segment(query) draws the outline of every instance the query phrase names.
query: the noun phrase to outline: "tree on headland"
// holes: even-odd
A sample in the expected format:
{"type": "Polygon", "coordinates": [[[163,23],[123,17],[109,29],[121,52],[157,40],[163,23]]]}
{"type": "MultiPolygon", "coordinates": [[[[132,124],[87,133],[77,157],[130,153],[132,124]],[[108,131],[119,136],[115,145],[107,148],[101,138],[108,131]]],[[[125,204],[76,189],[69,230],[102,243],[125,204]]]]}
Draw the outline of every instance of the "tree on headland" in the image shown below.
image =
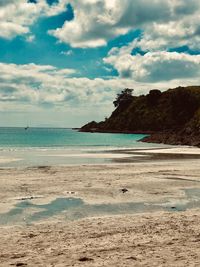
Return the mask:
{"type": "Polygon", "coordinates": [[[148,105],[153,106],[157,105],[158,102],[162,94],[160,90],[154,89],[152,91],[151,89],[148,95],[147,94],[147,99],[148,105]]]}
{"type": "Polygon", "coordinates": [[[128,104],[133,100],[133,96],[132,94],[134,90],[134,89],[125,88],[125,89],[120,92],[122,93],[117,94],[117,96],[114,102],[113,103],[115,107],[117,107],[121,105],[121,104],[125,105],[123,104],[128,104]]]}
{"type": "Polygon", "coordinates": [[[151,137],[148,137],[144,140],[151,142],[163,143],[177,145],[183,144],[184,145],[194,145],[200,147],[200,86],[190,86],[186,87],[179,87],[162,92],[156,89],[152,90],[146,95],[134,96],[132,95],[133,89],[126,88],[119,93],[113,103],[115,108],[110,117],[99,123],[92,122],[82,127],[81,131],[101,132],[142,133],[152,133],[151,137]]]}

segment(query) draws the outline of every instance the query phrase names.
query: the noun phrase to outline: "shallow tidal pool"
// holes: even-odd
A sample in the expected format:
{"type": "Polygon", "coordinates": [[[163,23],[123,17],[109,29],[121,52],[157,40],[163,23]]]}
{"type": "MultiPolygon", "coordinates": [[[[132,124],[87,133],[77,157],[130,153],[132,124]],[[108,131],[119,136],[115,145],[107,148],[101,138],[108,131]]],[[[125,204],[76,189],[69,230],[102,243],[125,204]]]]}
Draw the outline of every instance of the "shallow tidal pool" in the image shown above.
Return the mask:
{"type": "Polygon", "coordinates": [[[184,190],[185,194],[185,198],[180,200],[175,203],[167,200],[163,202],[158,203],[152,202],[147,203],[143,202],[119,203],[115,204],[89,204],[85,203],[82,199],[78,198],[58,198],[52,201],[47,204],[34,204],[31,200],[27,200],[19,201],[9,212],[0,214],[0,224],[3,225],[28,224],[33,224],[33,223],[55,218],[58,216],[65,220],[75,220],[88,217],[110,215],[126,214],[130,214],[146,212],[152,212],[161,210],[168,211],[183,211],[188,209],[200,207],[200,188],[190,188],[184,190]]]}

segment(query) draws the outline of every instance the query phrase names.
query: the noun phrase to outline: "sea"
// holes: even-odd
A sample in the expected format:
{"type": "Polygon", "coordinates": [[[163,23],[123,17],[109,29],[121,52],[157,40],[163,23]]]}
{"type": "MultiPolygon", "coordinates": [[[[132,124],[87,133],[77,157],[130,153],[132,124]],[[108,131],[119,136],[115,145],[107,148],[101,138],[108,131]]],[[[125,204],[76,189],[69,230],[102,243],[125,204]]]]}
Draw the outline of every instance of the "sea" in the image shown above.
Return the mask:
{"type": "Polygon", "coordinates": [[[62,165],[77,164],[95,164],[119,162],[121,158],[121,162],[127,162],[126,159],[130,158],[130,153],[127,153],[127,150],[142,149],[157,147],[161,147],[161,145],[149,144],[138,141],[146,135],[136,134],[123,134],[101,133],[84,133],[77,130],[62,128],[36,128],[32,127],[28,128],[10,127],[2,127],[0,130],[0,167],[13,167],[36,166],[62,165]]]}
{"type": "MultiPolygon", "coordinates": [[[[73,129],[39,128],[0,128],[0,168],[18,168],[23,170],[27,168],[34,170],[40,168],[45,172],[52,166],[63,166],[76,165],[103,164],[121,164],[140,161],[143,156],[134,151],[148,149],[156,146],[138,141],[146,135],[130,134],[89,133],[83,133],[73,129]]],[[[70,192],[65,193],[68,197],[58,197],[50,202],[40,203],[32,201],[35,198],[39,198],[42,196],[27,196],[28,190],[24,196],[20,195],[12,209],[0,214],[0,225],[29,225],[38,221],[42,221],[58,215],[62,215],[64,219],[73,220],[94,216],[116,214],[126,214],[148,211],[160,210],[161,208],[153,203],[133,203],[97,204],[86,204],[82,198],[73,198],[70,192]]],[[[23,189],[20,193],[23,194],[23,189]]]]}

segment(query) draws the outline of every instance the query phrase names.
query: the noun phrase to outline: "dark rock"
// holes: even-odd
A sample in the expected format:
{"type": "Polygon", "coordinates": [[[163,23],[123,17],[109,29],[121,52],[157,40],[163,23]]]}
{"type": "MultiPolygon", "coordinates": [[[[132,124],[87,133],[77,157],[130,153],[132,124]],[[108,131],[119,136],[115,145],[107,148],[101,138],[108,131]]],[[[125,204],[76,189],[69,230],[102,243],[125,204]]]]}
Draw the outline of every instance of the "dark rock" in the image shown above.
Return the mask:
{"type": "Polygon", "coordinates": [[[79,258],[80,263],[81,262],[92,261],[94,260],[91,258],[86,257],[83,257],[79,258]]]}
{"type": "Polygon", "coordinates": [[[128,192],[128,189],[124,188],[123,188],[119,190],[123,193],[124,193],[128,192]]]}
{"type": "Polygon", "coordinates": [[[91,122],[83,126],[80,130],[80,131],[87,132],[94,132],[98,129],[97,125],[98,127],[98,123],[94,121],[91,122]]]}
{"type": "Polygon", "coordinates": [[[33,238],[37,236],[37,234],[30,233],[28,236],[29,238],[33,238]]]}
{"type": "Polygon", "coordinates": [[[27,264],[22,262],[18,262],[17,264],[16,262],[16,266],[27,266],[27,264]]]}

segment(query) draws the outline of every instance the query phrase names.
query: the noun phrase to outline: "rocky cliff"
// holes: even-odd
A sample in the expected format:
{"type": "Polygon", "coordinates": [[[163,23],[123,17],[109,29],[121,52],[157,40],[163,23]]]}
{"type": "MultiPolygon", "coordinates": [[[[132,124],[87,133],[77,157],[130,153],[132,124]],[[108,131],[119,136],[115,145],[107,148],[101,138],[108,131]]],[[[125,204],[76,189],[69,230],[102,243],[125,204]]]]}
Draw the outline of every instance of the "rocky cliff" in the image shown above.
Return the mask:
{"type": "Polygon", "coordinates": [[[101,122],[98,123],[94,121],[87,124],[82,127],[80,131],[93,132],[139,133],[146,133],[150,135],[142,141],[171,144],[191,145],[200,146],[200,86],[192,86],[190,87],[180,87],[163,92],[156,90],[152,90],[146,95],[136,96],[132,96],[130,88],[123,90],[121,94],[118,94],[117,99],[113,102],[116,108],[113,112],[110,117],[101,122]]]}

